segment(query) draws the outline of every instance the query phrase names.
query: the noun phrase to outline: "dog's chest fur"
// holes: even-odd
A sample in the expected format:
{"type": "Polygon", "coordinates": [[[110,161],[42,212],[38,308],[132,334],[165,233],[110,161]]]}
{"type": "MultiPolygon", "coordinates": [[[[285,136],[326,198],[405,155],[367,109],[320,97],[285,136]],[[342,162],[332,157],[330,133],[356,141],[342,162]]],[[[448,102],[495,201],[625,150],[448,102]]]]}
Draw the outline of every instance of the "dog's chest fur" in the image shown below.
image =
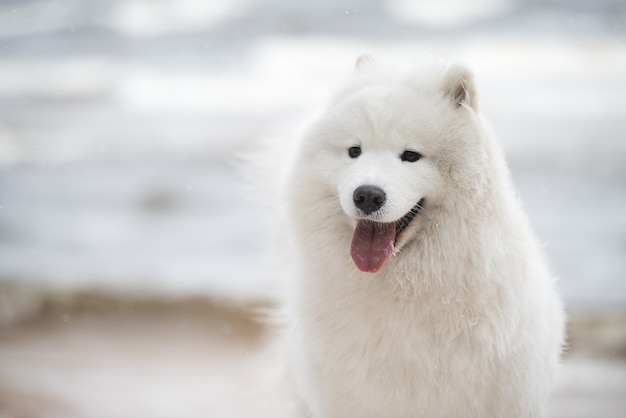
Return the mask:
{"type": "Polygon", "coordinates": [[[493,396],[504,406],[508,403],[503,395],[494,396],[505,388],[501,383],[512,381],[508,370],[502,363],[510,353],[499,349],[499,339],[486,311],[479,313],[475,301],[453,299],[436,290],[417,295],[400,288],[399,284],[382,278],[345,277],[320,276],[306,282],[314,284],[304,290],[300,306],[299,346],[305,350],[297,354],[298,364],[315,390],[304,390],[313,397],[308,403],[315,406],[314,416],[327,417],[355,416],[364,417],[397,417],[476,416],[485,410],[485,400],[493,396]]]}

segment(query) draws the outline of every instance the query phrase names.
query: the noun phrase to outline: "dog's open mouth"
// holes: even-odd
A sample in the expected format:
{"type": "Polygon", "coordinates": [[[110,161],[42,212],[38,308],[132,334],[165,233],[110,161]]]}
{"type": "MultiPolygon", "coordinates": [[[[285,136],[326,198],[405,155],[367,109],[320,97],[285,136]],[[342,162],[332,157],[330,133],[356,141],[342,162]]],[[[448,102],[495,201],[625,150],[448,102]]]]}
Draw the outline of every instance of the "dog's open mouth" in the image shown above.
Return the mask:
{"type": "Polygon", "coordinates": [[[417,215],[423,208],[423,205],[425,201],[425,198],[422,198],[407,214],[397,221],[395,223],[395,228],[396,234],[395,232],[396,237],[406,229],[410,223],[417,215]]]}
{"type": "Polygon", "coordinates": [[[377,222],[366,219],[359,220],[355,229],[351,245],[351,254],[352,258],[359,270],[372,273],[377,272],[390,257],[393,253],[397,238],[409,225],[417,215],[422,210],[425,199],[423,197],[409,212],[397,221],[387,223],[377,222]]]}

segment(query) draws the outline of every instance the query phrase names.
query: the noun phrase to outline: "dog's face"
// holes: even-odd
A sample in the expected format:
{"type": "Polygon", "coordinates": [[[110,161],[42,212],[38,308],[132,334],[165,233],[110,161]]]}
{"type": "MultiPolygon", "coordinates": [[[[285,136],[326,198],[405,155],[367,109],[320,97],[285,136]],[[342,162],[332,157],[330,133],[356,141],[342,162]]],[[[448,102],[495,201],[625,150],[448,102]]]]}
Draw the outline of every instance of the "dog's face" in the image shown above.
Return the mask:
{"type": "Polygon", "coordinates": [[[354,230],[351,245],[351,254],[355,264],[361,271],[374,272],[379,270],[394,252],[398,251],[418,234],[430,208],[438,206],[448,187],[447,171],[459,147],[455,148],[454,139],[458,134],[460,105],[439,89],[426,92],[402,82],[366,84],[336,101],[311,131],[317,145],[314,157],[331,193],[336,194],[347,223],[354,230]]]}

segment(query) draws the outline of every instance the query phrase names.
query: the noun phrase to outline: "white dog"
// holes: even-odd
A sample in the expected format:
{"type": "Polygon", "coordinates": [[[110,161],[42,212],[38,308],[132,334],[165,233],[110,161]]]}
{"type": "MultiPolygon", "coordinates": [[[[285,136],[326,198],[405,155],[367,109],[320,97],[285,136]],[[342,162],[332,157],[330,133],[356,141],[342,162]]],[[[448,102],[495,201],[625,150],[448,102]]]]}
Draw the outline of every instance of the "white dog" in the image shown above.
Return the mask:
{"type": "Polygon", "coordinates": [[[503,154],[478,115],[472,75],[464,68],[454,67],[433,71],[402,73],[383,69],[366,56],[358,59],[355,74],[298,142],[284,185],[288,236],[282,245],[294,249],[288,258],[293,269],[289,332],[295,387],[310,418],[511,417],[540,417],[560,362],[564,329],[564,315],[554,282],[513,189],[503,154]]]}

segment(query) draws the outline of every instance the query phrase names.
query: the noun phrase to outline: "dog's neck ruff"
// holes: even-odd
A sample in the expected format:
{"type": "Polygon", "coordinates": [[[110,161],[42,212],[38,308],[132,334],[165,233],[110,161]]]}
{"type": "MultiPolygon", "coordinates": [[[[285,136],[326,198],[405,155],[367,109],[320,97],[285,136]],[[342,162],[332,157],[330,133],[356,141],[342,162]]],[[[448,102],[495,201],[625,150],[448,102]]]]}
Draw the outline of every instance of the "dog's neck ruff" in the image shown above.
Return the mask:
{"type": "Polygon", "coordinates": [[[423,208],[424,199],[422,198],[408,213],[398,220],[394,222],[385,223],[364,219],[359,220],[354,232],[351,245],[351,255],[354,262],[358,269],[364,272],[374,273],[380,270],[386,261],[390,258],[394,251],[396,239],[408,226],[416,216],[423,208]]]}

